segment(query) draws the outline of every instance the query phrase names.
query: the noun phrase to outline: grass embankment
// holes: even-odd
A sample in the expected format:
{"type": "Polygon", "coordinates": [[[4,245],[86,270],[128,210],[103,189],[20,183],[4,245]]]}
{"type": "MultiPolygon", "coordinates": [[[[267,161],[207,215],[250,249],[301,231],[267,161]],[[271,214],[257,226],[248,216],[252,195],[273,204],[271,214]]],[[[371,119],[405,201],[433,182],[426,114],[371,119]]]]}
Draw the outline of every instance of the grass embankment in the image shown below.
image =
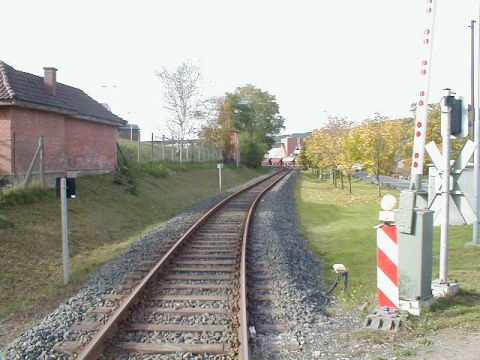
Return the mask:
{"type": "MultiPolygon", "coordinates": [[[[353,194],[349,195],[347,189],[336,188],[328,182],[320,182],[313,175],[302,173],[296,189],[297,209],[302,231],[309,242],[312,249],[319,257],[324,267],[324,286],[327,287],[332,284],[336,276],[331,270],[333,263],[344,263],[349,269],[349,297],[342,294],[340,290],[336,290],[340,300],[348,307],[360,306],[368,301],[372,309],[376,302],[376,234],[373,227],[378,224],[379,200],[377,187],[359,180],[353,181],[353,194]]],[[[418,331],[430,330],[447,326],[460,327],[480,325],[480,249],[465,249],[464,245],[471,240],[472,226],[450,226],[449,278],[459,280],[461,285],[460,293],[454,297],[442,299],[430,308],[422,317],[413,320],[408,324],[418,331]]],[[[437,226],[434,230],[434,249],[433,278],[438,278],[439,230],[437,226]]],[[[398,195],[398,190],[387,189],[382,192],[398,195]]]]}
{"type": "MultiPolygon", "coordinates": [[[[67,295],[98,267],[127,249],[141,234],[153,229],[179,212],[218,192],[217,170],[214,163],[189,164],[151,163],[133,169],[125,173],[77,178],[77,198],[69,201],[70,244],[72,275],[72,285],[63,287],[60,203],[53,190],[42,191],[32,190],[23,193],[14,191],[0,197],[3,202],[0,206],[2,217],[0,221],[0,320],[13,313],[27,314],[35,305],[48,303],[67,295]]],[[[227,166],[223,170],[223,188],[227,189],[245,182],[261,174],[263,170],[237,169],[227,166]]]]}

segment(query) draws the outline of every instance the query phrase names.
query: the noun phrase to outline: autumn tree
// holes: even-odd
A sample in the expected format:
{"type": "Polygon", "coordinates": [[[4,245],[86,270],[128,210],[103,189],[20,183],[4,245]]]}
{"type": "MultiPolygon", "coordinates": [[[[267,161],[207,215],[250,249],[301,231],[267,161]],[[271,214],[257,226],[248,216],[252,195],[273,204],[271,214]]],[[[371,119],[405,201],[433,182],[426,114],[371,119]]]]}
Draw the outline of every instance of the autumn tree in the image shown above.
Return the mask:
{"type": "Polygon", "coordinates": [[[340,163],[342,167],[342,170],[347,177],[349,184],[349,193],[352,194],[352,178],[354,171],[354,164],[361,163],[362,161],[362,155],[361,151],[363,138],[360,136],[360,132],[350,129],[347,135],[343,139],[341,143],[342,151],[340,157],[340,163]]]}
{"type": "Polygon", "coordinates": [[[358,141],[360,157],[362,165],[368,170],[370,174],[374,175],[377,180],[379,195],[381,195],[380,173],[389,173],[394,163],[401,158],[401,137],[399,136],[403,124],[398,121],[388,121],[378,113],[373,119],[368,119],[359,126],[352,129],[352,136],[357,137],[358,141]]]}
{"type": "Polygon", "coordinates": [[[182,62],[174,71],[170,71],[163,67],[160,71],[156,71],[156,76],[162,81],[165,103],[164,108],[168,111],[169,115],[167,125],[172,133],[176,133],[180,140],[180,162],[183,162],[183,145],[186,136],[192,133],[195,127],[195,119],[198,118],[201,111],[202,102],[200,89],[201,75],[200,68],[193,64],[186,62],[182,62]]]}
{"type": "MultiPolygon", "coordinates": [[[[342,144],[343,140],[347,135],[352,123],[345,118],[329,116],[327,124],[322,129],[314,131],[305,141],[305,157],[309,159],[314,167],[318,168],[321,174],[322,169],[329,169],[332,175],[332,181],[336,186],[336,173],[341,167],[340,161],[343,149],[342,144]]],[[[343,175],[340,171],[341,176],[342,186],[343,189],[343,175]]]]}
{"type": "Polygon", "coordinates": [[[231,139],[232,133],[235,129],[235,119],[232,105],[225,97],[210,100],[216,106],[216,111],[211,111],[206,123],[202,129],[200,136],[207,144],[213,144],[221,146],[224,149],[223,154],[224,161],[228,161],[232,155],[232,143],[231,139]]]}

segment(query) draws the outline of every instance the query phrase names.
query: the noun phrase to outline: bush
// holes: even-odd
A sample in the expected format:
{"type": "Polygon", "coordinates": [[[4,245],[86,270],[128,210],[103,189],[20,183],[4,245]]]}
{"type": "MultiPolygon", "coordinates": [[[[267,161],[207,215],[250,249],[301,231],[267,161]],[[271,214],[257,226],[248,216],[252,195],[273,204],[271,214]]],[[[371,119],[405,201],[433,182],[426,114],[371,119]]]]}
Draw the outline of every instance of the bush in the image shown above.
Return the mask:
{"type": "Polygon", "coordinates": [[[264,155],[268,150],[268,145],[260,141],[253,136],[246,133],[242,133],[240,137],[240,143],[241,155],[242,163],[250,167],[256,168],[260,166],[263,159],[264,155]]]}
{"type": "Polygon", "coordinates": [[[146,173],[152,176],[157,178],[162,177],[164,177],[168,175],[168,169],[163,165],[158,162],[148,162],[139,166],[139,170],[144,173],[146,173]]]}
{"type": "Polygon", "coordinates": [[[10,206],[26,204],[32,203],[42,199],[47,195],[47,191],[43,187],[39,185],[34,184],[29,187],[25,188],[18,186],[3,189],[0,193],[0,205],[10,206]]]}
{"type": "Polygon", "coordinates": [[[133,173],[129,168],[123,167],[113,176],[112,182],[114,184],[120,185],[124,185],[127,187],[125,187],[127,192],[133,195],[137,194],[138,190],[138,186],[137,181],[134,174],[133,173]]]}
{"type": "Polygon", "coordinates": [[[13,224],[8,220],[6,219],[4,215],[0,214],[0,229],[2,229],[10,226],[13,224]]]}

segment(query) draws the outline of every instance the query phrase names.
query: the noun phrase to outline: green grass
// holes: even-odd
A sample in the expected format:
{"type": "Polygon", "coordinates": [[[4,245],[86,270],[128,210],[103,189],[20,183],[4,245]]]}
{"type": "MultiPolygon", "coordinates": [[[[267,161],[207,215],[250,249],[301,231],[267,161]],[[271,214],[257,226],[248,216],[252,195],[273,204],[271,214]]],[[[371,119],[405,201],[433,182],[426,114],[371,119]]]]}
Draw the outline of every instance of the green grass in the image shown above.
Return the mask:
{"type": "MultiPolygon", "coordinates": [[[[370,310],[376,303],[376,237],[374,227],[378,223],[379,199],[376,186],[357,180],[353,180],[353,194],[349,195],[347,189],[334,188],[330,183],[318,181],[313,175],[302,173],[295,191],[296,203],[301,229],[314,252],[319,258],[324,268],[324,288],[333,283],[335,275],[331,270],[333,263],[344,263],[349,269],[350,291],[347,297],[338,288],[335,293],[343,304],[351,308],[360,306],[366,302],[370,303],[370,310]]],[[[449,278],[460,280],[461,290],[457,296],[440,300],[420,318],[411,318],[407,325],[419,331],[426,331],[449,326],[460,327],[476,326],[480,324],[480,249],[465,249],[464,245],[471,240],[472,226],[450,226],[449,278]]],[[[434,245],[433,278],[438,277],[439,231],[437,226],[434,230],[434,245]]],[[[398,194],[398,190],[384,189],[382,193],[398,194]]]]}
{"type": "MultiPolygon", "coordinates": [[[[83,177],[77,179],[77,198],[69,201],[70,243],[73,283],[68,287],[63,286],[61,258],[62,254],[60,212],[60,203],[53,190],[48,190],[33,198],[29,195],[19,195],[0,206],[0,262],[2,269],[0,273],[0,320],[13,313],[25,313],[38,304],[51,302],[68,294],[98,267],[125,250],[144,232],[152,230],[179,212],[218,192],[217,170],[214,164],[173,165],[166,163],[152,163],[133,168],[118,174],[83,177]]],[[[242,167],[238,169],[227,166],[223,170],[223,185],[225,189],[244,183],[263,172],[242,167]]]]}

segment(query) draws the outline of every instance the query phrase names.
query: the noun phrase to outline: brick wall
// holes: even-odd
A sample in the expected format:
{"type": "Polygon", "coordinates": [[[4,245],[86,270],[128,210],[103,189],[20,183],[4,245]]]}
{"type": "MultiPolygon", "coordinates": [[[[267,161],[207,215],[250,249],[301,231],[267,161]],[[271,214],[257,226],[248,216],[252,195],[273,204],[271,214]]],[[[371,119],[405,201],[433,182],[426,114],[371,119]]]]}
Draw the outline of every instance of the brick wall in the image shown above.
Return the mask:
{"type": "Polygon", "coordinates": [[[25,174],[37,148],[39,136],[44,134],[45,158],[45,164],[46,172],[60,172],[64,171],[66,162],[65,161],[64,145],[65,133],[65,120],[64,116],[53,113],[16,107],[12,111],[12,133],[15,132],[15,170],[17,174],[25,174]]]}
{"type": "Polygon", "coordinates": [[[0,107],[0,174],[8,174],[12,173],[11,158],[12,141],[11,130],[11,109],[4,107],[0,107]]]}
{"type": "Polygon", "coordinates": [[[287,156],[290,156],[295,149],[298,144],[299,140],[296,138],[290,137],[286,137],[288,138],[283,138],[281,141],[285,148],[285,152],[287,156]]]}
{"type": "Polygon", "coordinates": [[[117,151],[116,147],[117,139],[117,127],[113,126],[89,121],[67,118],[65,124],[65,136],[67,140],[65,146],[66,156],[68,160],[67,165],[68,170],[115,170],[117,159],[117,151]]]}
{"type": "MultiPolygon", "coordinates": [[[[9,174],[15,173],[21,175],[26,173],[37,148],[39,136],[44,135],[45,157],[45,167],[47,173],[61,173],[67,171],[102,170],[115,170],[117,158],[116,148],[117,136],[117,127],[94,122],[66,117],[62,115],[43,111],[16,107],[14,108],[0,108],[0,173],[9,174]],[[15,161],[12,165],[11,159],[14,152],[15,161]],[[11,142],[15,132],[15,143],[11,142]]],[[[38,163],[34,170],[38,172],[38,163]]]]}

